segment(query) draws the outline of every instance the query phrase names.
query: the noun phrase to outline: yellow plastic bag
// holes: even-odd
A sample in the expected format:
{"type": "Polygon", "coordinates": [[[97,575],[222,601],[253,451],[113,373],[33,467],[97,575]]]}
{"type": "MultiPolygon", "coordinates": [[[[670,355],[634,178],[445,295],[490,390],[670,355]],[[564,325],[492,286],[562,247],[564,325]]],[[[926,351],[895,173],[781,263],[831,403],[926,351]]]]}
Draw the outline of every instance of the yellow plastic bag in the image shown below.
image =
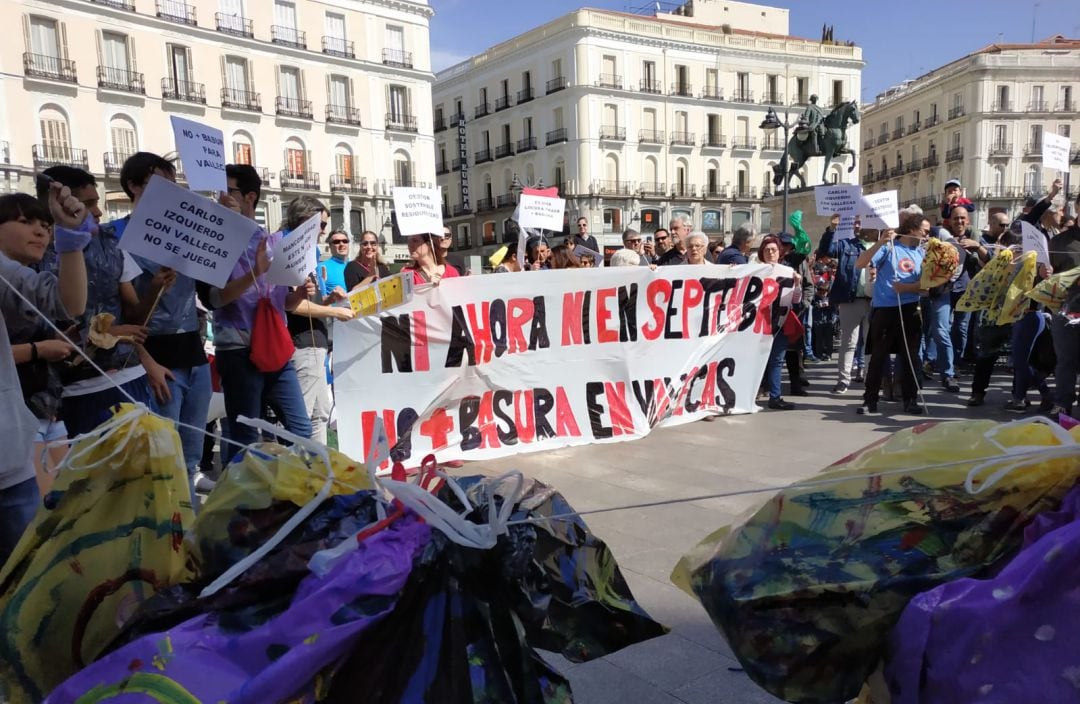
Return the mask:
{"type": "Polygon", "coordinates": [[[1004,293],[1013,274],[1012,264],[1014,257],[1013,252],[1007,248],[1000,252],[977,273],[956,305],[956,312],[973,312],[987,310],[991,310],[994,303],[1004,293]]]}
{"type": "Polygon", "coordinates": [[[1027,297],[1046,307],[1053,313],[1057,313],[1065,302],[1068,290],[1080,281],[1080,266],[1060,273],[1056,273],[1046,278],[1027,293],[1027,297]]]}
{"type": "Polygon", "coordinates": [[[1014,323],[1020,319],[1028,309],[1030,302],[1026,295],[1034,286],[1037,269],[1036,252],[1026,252],[1021,258],[1019,267],[1009,284],[997,320],[997,325],[1006,325],[1014,323]]]}
{"type": "Polygon", "coordinates": [[[990,420],[926,424],[899,432],[840,461],[801,485],[783,490],[746,518],[707,537],[677,564],[671,580],[701,602],[752,680],[778,697],[791,702],[839,702],[855,698],[884,656],[887,636],[911,598],[942,583],[974,574],[1010,554],[1021,542],[1025,525],[1039,512],[1055,507],[1080,478],[1080,426],[1067,432],[1045,422],[997,423],[990,420]],[[970,477],[974,494],[964,487],[970,477]]]}
{"type": "Polygon", "coordinates": [[[50,493],[21,540],[0,574],[0,702],[40,702],[47,692],[94,660],[141,603],[175,581],[183,567],[182,538],[192,519],[189,486],[180,441],[172,423],[125,403],[114,418],[98,429],[105,433],[75,443],[50,493]]]}
{"type": "Polygon", "coordinates": [[[920,282],[920,287],[924,290],[945,284],[951,280],[959,265],[959,253],[955,247],[936,238],[932,238],[927,241],[927,251],[923,261],[920,282]]]}

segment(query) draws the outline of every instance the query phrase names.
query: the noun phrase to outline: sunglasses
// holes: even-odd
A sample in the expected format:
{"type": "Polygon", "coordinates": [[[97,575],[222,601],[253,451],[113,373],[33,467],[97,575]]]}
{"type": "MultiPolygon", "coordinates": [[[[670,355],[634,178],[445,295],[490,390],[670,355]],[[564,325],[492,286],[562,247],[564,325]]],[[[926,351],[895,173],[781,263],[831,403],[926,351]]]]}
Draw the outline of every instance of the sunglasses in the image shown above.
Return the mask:
{"type": "Polygon", "coordinates": [[[630,239],[626,241],[626,244],[631,245],[637,245],[641,243],[641,239],[630,239]]]}
{"type": "Polygon", "coordinates": [[[348,242],[349,243],[347,239],[336,239],[330,241],[331,246],[332,245],[348,245],[348,242]]]}
{"type": "Polygon", "coordinates": [[[377,247],[379,243],[376,241],[363,241],[362,243],[361,241],[361,246],[377,247]]]}

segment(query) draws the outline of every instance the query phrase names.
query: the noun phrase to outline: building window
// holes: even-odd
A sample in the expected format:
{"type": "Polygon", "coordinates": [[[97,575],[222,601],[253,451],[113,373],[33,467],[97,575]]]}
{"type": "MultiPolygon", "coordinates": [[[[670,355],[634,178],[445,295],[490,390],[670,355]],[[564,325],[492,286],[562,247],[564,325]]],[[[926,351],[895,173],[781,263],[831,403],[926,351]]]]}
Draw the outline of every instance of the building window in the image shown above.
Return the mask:
{"type": "Polygon", "coordinates": [[[994,132],[993,142],[992,146],[996,149],[1003,150],[1007,142],[1007,125],[994,125],[994,132]]]}
{"type": "Polygon", "coordinates": [[[349,78],[342,76],[331,75],[328,80],[329,100],[329,109],[334,116],[340,119],[348,119],[351,106],[351,87],[349,78]]]}
{"type": "Polygon", "coordinates": [[[832,83],[832,106],[840,105],[844,100],[844,85],[842,80],[834,80],[832,83]]]}
{"type": "Polygon", "coordinates": [[[485,221],[483,224],[483,244],[487,245],[495,243],[495,221],[485,221]]]}
{"type": "Polygon", "coordinates": [[[239,101],[243,94],[249,91],[250,84],[249,79],[249,71],[247,59],[233,56],[228,56],[225,60],[225,86],[229,98],[239,101]]]}
{"type": "Polygon", "coordinates": [[[723,232],[724,214],[722,210],[717,210],[711,209],[702,211],[702,229],[706,232],[723,232]]]}
{"type": "Polygon", "coordinates": [[[190,85],[193,81],[193,74],[190,49],[184,46],[170,44],[167,48],[170,74],[176,86],[177,92],[181,94],[186,94],[190,92],[190,85]]]}
{"type": "Polygon", "coordinates": [[[1025,175],[1024,185],[1025,193],[1032,196],[1039,197],[1042,195],[1042,167],[1039,165],[1031,165],[1025,175]]]}
{"type": "Polygon", "coordinates": [[[621,218],[622,214],[621,209],[615,208],[605,208],[603,212],[604,233],[621,233],[623,229],[621,218]]]}
{"type": "Polygon", "coordinates": [[[389,63],[410,68],[412,68],[412,54],[405,51],[404,28],[400,26],[387,25],[385,32],[385,55],[384,60],[389,63]]]}
{"type": "Polygon", "coordinates": [[[746,223],[751,222],[752,218],[752,212],[745,210],[737,209],[732,211],[731,231],[737,230],[740,226],[746,223]]]}
{"type": "Polygon", "coordinates": [[[138,149],[136,131],[132,122],[125,117],[114,117],[110,123],[110,134],[113,153],[121,166],[123,160],[136,153],[138,149]]]}
{"type": "Polygon", "coordinates": [[[344,183],[352,183],[354,174],[354,161],[352,153],[349,147],[343,144],[339,144],[335,149],[335,173],[344,183]]]}
{"type": "Polygon", "coordinates": [[[648,233],[652,233],[661,228],[661,211],[658,209],[643,209],[641,212],[641,226],[642,232],[648,233]]]}
{"type": "Polygon", "coordinates": [[[398,152],[394,158],[394,177],[396,186],[414,186],[412,177],[413,171],[412,163],[408,156],[402,152],[398,152]]]}
{"type": "Polygon", "coordinates": [[[299,102],[303,97],[302,74],[299,68],[292,67],[279,67],[279,96],[287,101],[291,109],[299,109],[299,102]]]}
{"type": "Polygon", "coordinates": [[[290,139],[287,143],[285,157],[287,176],[290,178],[301,178],[306,174],[307,168],[307,163],[306,152],[302,143],[295,139],[290,139]]]}
{"type": "Polygon", "coordinates": [[[403,123],[407,117],[410,117],[410,105],[408,88],[404,86],[390,85],[388,88],[388,113],[392,122],[397,123],[403,123]]]}
{"type": "Polygon", "coordinates": [[[254,165],[252,141],[248,135],[241,133],[236,133],[233,138],[233,162],[239,164],[254,165]]]}
{"type": "Polygon", "coordinates": [[[133,60],[129,53],[129,38],[125,35],[112,32],[101,32],[101,57],[106,79],[111,84],[127,84],[130,79],[129,73],[132,69],[133,60]]]}
{"type": "Polygon", "coordinates": [[[61,161],[65,162],[71,160],[71,146],[67,118],[56,109],[46,108],[39,115],[39,124],[41,132],[43,150],[45,158],[54,161],[61,161]]]}
{"type": "Polygon", "coordinates": [[[552,60],[551,67],[551,76],[553,79],[562,77],[562,61],[560,57],[556,59],[552,60]]]}
{"type": "Polygon", "coordinates": [[[959,150],[961,145],[961,133],[958,131],[952,133],[951,138],[951,150],[959,150]]]}
{"type": "Polygon", "coordinates": [[[348,44],[346,32],[345,15],[327,12],[325,16],[325,31],[324,50],[332,54],[342,56],[351,56],[352,52],[348,44]]]}
{"type": "Polygon", "coordinates": [[[796,77],[797,104],[804,105],[809,103],[809,97],[808,78],[804,77],[796,77]]]}

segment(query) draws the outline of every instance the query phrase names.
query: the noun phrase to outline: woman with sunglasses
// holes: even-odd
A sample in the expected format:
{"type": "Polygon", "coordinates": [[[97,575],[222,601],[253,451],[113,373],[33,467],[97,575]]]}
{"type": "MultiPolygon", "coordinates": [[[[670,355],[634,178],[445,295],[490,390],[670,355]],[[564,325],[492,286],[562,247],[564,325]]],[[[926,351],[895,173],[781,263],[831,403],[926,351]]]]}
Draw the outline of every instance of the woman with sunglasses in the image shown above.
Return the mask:
{"type": "Polygon", "coordinates": [[[378,237],[374,232],[368,230],[361,233],[360,248],[356,257],[346,265],[344,270],[345,288],[349,292],[361,286],[369,284],[378,279],[389,277],[391,273],[387,265],[381,261],[381,255],[378,237]]]}
{"type": "Polygon", "coordinates": [[[443,250],[436,242],[435,236],[429,233],[412,235],[406,239],[411,260],[403,269],[412,272],[415,285],[432,284],[438,285],[443,279],[457,277],[461,275],[454,266],[446,262],[443,250]]]}

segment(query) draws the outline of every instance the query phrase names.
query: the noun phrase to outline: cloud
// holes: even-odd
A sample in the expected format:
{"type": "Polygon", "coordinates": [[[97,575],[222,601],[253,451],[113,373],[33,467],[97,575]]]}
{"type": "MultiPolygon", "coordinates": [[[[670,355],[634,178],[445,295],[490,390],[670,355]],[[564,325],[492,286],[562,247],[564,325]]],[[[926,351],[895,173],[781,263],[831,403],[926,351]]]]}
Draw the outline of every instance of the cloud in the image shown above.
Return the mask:
{"type": "Polygon", "coordinates": [[[431,54],[431,64],[434,71],[438,72],[450,67],[470,58],[471,54],[464,54],[448,50],[432,49],[431,54]]]}

